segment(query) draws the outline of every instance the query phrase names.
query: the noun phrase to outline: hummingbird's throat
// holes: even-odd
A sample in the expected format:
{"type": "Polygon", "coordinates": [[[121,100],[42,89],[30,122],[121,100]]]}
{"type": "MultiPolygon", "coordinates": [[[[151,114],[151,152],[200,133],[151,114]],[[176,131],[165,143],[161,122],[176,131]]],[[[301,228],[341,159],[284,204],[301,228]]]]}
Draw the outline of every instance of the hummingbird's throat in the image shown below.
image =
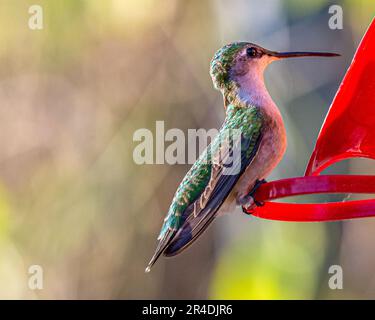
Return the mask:
{"type": "Polygon", "coordinates": [[[240,77],[238,77],[234,80],[234,83],[228,91],[223,93],[227,102],[245,106],[248,105],[261,107],[266,106],[272,103],[273,105],[273,102],[269,94],[264,82],[263,72],[257,73],[259,72],[254,73],[250,72],[240,77]]]}

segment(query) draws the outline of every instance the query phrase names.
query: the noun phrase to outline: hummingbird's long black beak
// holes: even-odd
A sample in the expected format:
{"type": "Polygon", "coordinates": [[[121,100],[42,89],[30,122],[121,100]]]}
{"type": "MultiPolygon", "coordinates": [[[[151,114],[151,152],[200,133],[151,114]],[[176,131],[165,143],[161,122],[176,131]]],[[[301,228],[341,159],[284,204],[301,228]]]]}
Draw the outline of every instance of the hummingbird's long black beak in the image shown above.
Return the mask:
{"type": "Polygon", "coordinates": [[[305,57],[310,57],[308,56],[315,57],[334,57],[339,56],[341,55],[336,53],[320,52],[275,52],[269,51],[268,54],[277,58],[286,58],[305,57]]]}

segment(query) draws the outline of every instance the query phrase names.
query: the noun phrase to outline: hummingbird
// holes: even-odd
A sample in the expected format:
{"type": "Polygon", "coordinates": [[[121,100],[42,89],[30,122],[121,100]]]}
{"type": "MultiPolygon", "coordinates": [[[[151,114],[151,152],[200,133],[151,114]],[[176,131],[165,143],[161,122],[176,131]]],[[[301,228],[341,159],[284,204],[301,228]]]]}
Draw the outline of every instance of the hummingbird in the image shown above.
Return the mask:
{"type": "Polygon", "coordinates": [[[281,160],[285,152],[287,143],[285,126],[280,112],[267,90],[264,80],[264,71],[271,62],[287,58],[308,57],[334,57],[340,54],[324,52],[281,52],[271,51],[253,43],[245,42],[235,42],[224,46],[216,52],[210,64],[210,74],[215,88],[221,92],[224,100],[225,118],[219,133],[189,170],[178,187],[166,216],[159,235],[157,247],[145,271],[148,272],[161,254],[168,257],[176,255],[192,244],[207,228],[216,217],[226,213],[233,212],[236,206],[241,206],[243,210],[261,205],[254,197],[255,191],[281,160]],[[226,164],[236,145],[239,149],[238,156],[232,159],[233,170],[225,173],[226,164]],[[227,141],[227,130],[239,130],[239,143],[227,141]]]}

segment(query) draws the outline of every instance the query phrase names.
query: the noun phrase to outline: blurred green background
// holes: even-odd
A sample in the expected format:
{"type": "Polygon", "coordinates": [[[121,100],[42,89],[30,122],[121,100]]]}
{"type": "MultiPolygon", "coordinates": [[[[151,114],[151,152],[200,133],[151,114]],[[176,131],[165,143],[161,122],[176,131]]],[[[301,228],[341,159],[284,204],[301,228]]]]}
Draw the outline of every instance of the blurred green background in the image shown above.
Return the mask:
{"type": "MultiPolygon", "coordinates": [[[[189,128],[219,128],[224,116],[221,94],[213,89],[208,70],[212,54],[225,43],[238,40],[252,41],[272,50],[319,50],[341,52],[341,59],[297,59],[273,64],[266,72],[267,85],[285,120],[289,143],[286,155],[269,180],[302,175],[328,108],[361,38],[375,13],[375,1],[351,1],[243,0],[227,1],[85,0],[24,1],[0,0],[0,298],[52,299],[115,298],[191,298],[280,299],[375,298],[375,250],[375,223],[372,219],[330,223],[288,223],[267,221],[245,216],[239,210],[234,215],[217,219],[197,244],[175,259],[161,259],[149,275],[144,269],[155,247],[156,237],[177,185],[190,165],[136,165],[133,160],[133,132],[141,127],[155,131],[155,121],[164,119],[166,128],[180,128],[186,133],[189,128]],[[28,286],[28,267],[35,264],[42,266],[44,273],[44,289],[31,291],[28,286]],[[341,4],[344,15],[344,29],[330,31],[328,9],[331,4],[341,4]],[[330,290],[328,268],[334,264],[342,265],[344,273],[344,290],[330,290]],[[42,5],[45,27],[41,30],[29,30],[29,7],[34,4],[42,5]]],[[[344,173],[375,173],[374,162],[362,160],[341,163],[328,171],[344,173]]],[[[315,197],[309,200],[342,200],[343,196],[315,197]]]]}

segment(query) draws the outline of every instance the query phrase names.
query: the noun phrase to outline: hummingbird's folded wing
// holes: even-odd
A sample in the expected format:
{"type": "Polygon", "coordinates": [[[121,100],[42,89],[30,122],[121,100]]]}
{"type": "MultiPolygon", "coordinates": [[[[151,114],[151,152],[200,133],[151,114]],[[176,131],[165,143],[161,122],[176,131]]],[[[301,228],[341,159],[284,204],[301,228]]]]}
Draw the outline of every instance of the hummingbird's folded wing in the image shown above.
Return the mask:
{"type": "Polygon", "coordinates": [[[223,144],[218,152],[213,158],[214,163],[212,167],[211,178],[204,191],[199,198],[186,209],[183,215],[184,222],[164,251],[164,255],[168,256],[172,256],[177,254],[192,244],[195,240],[208,226],[215,216],[218,210],[221,206],[246,168],[251,162],[256,154],[261,140],[261,132],[259,131],[249,136],[242,135],[239,140],[240,146],[227,143],[223,144]],[[239,148],[241,150],[239,156],[233,158],[230,167],[225,166],[229,163],[228,159],[234,155],[233,148],[239,148]]]}
{"type": "Polygon", "coordinates": [[[218,135],[210,145],[195,163],[184,178],[177,190],[168,213],[165,219],[158,238],[159,242],[146,270],[148,271],[162,253],[167,256],[175,255],[190,245],[208,226],[246,168],[251,162],[257,153],[262,136],[263,120],[258,108],[253,106],[241,107],[239,108],[233,105],[228,105],[226,119],[218,135]],[[230,131],[237,130],[237,134],[234,140],[230,137],[230,131]],[[206,156],[208,161],[204,162],[206,156]],[[227,134],[229,131],[229,140],[227,134]]]}

